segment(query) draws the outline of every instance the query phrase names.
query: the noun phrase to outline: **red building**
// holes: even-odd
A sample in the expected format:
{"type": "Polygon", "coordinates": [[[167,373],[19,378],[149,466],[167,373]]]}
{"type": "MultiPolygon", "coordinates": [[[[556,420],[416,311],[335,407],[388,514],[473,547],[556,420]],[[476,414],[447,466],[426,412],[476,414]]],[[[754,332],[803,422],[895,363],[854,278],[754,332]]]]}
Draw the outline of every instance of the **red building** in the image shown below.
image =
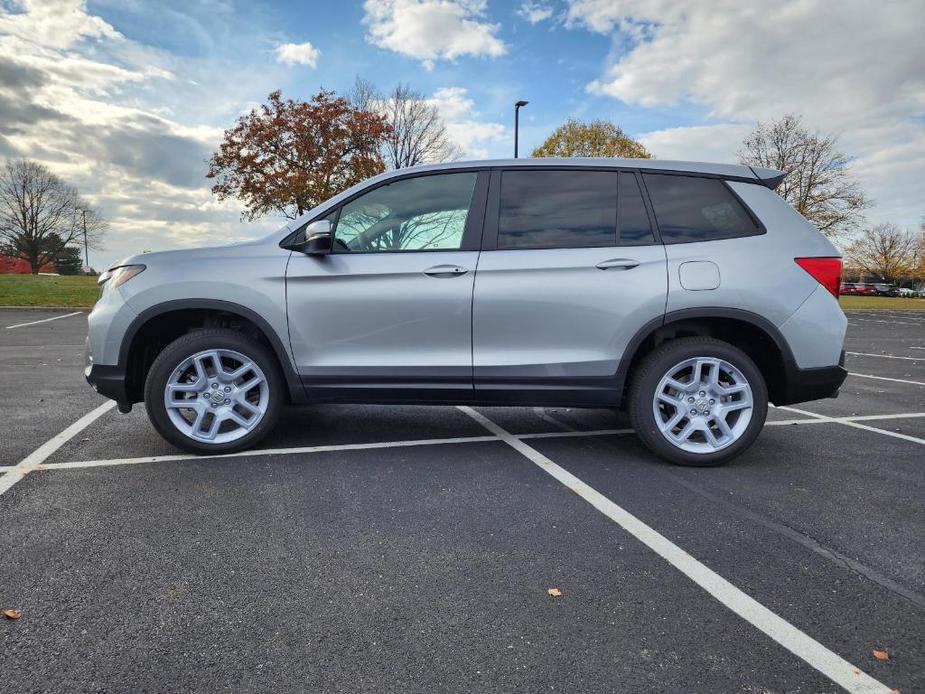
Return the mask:
{"type": "MultiPolygon", "coordinates": [[[[14,258],[8,256],[0,255],[0,274],[31,274],[31,269],[30,264],[25,260],[14,258]]],[[[45,264],[40,268],[40,272],[56,272],[54,264],[50,262],[45,264]]]]}

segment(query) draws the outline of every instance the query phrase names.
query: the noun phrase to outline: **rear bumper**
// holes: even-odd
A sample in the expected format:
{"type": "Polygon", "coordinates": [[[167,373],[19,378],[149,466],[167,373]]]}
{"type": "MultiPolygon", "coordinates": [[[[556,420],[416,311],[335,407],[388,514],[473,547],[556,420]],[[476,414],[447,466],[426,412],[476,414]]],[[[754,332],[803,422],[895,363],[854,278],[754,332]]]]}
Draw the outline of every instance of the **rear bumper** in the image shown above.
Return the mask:
{"type": "Polygon", "coordinates": [[[800,369],[792,362],[785,367],[785,385],[780,396],[775,401],[775,405],[787,405],[820,399],[837,397],[839,389],[846,378],[848,373],[844,366],[845,352],[842,350],[838,366],[834,366],[800,369]]]}

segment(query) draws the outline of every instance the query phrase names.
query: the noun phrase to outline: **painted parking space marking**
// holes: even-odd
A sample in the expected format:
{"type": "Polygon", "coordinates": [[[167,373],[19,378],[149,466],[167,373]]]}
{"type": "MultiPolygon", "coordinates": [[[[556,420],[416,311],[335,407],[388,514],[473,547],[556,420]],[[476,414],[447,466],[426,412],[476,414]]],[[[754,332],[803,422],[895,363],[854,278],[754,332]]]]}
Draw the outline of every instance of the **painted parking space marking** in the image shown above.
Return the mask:
{"type": "Polygon", "coordinates": [[[649,526],[526,443],[469,406],[458,406],[461,410],[552,477],[579,496],[671,564],[722,604],[824,675],[850,692],[856,693],[891,692],[890,688],[862,671],[797,628],[736,587],[649,526]]]}
{"type": "MultiPolygon", "coordinates": [[[[401,440],[395,441],[256,449],[232,453],[211,455],[178,454],[106,459],[78,460],[54,463],[44,463],[31,466],[30,471],[63,470],[138,464],[247,457],[259,457],[407,447],[490,442],[498,439],[493,436],[468,436],[433,439],[401,440]]],[[[806,418],[771,421],[764,423],[768,427],[829,424],[836,423],[921,418],[925,417],[925,411],[882,415],[865,415],[842,417],[828,417],[807,412],[806,418]]],[[[522,440],[557,438],[575,438],[629,435],[634,433],[632,428],[614,428],[610,429],[558,431],[520,434],[513,436],[522,440]]],[[[0,467],[0,473],[17,468],[13,467],[0,467]]],[[[881,434],[880,429],[870,429],[881,434]]]]}
{"type": "Polygon", "coordinates": [[[70,425],[61,432],[47,441],[16,465],[9,469],[0,480],[0,496],[7,491],[27,474],[33,470],[71,439],[115,407],[115,401],[108,400],[70,425]]]}
{"type": "Polygon", "coordinates": [[[864,374],[853,372],[849,372],[848,376],[853,377],[866,378],[871,379],[888,381],[921,386],[925,386],[925,382],[915,381],[890,377],[886,377],[868,374],[864,374]]]}
{"type": "MultiPolygon", "coordinates": [[[[922,445],[925,445],[925,438],[916,437],[910,435],[869,426],[856,421],[857,418],[834,418],[800,409],[787,406],[779,407],[779,409],[785,410],[804,415],[815,417],[820,420],[833,422],[854,428],[876,433],[922,445]]],[[[872,421],[868,419],[864,421],[872,421]]]]}
{"type": "Polygon", "coordinates": [[[207,455],[183,454],[95,460],[52,463],[36,466],[36,470],[60,470],[151,463],[250,457],[259,457],[364,450],[487,442],[497,440],[492,436],[470,436],[436,439],[401,440],[397,441],[310,446],[248,450],[216,455],[207,455]]]}
{"type": "Polygon", "coordinates": [[[866,353],[847,351],[846,354],[855,356],[872,357],[895,359],[915,361],[925,361],[925,358],[911,357],[901,356],[882,354],[866,353]]]}
{"type": "Polygon", "coordinates": [[[887,320],[867,318],[863,318],[852,316],[852,320],[867,322],[884,323],[892,325],[901,325],[918,326],[922,324],[921,322],[910,322],[902,320],[887,320]]]}
{"type": "Polygon", "coordinates": [[[11,329],[24,327],[52,321],[83,314],[82,310],[81,311],[74,312],[40,320],[27,322],[6,326],[6,329],[11,329]]]}
{"type": "MultiPolygon", "coordinates": [[[[216,455],[175,454],[106,459],[78,460],[54,463],[32,463],[26,471],[16,466],[0,466],[0,473],[18,470],[23,474],[34,471],[67,470],[153,463],[193,461],[245,457],[261,457],[395,448],[492,442],[498,440],[496,436],[468,436],[431,439],[399,440],[395,441],[256,449],[216,455]]],[[[805,414],[805,418],[770,421],[764,422],[767,427],[832,424],[871,421],[924,418],[925,412],[911,412],[880,415],[860,415],[841,417],[830,417],[813,413],[798,411],[788,407],[780,407],[779,409],[805,414]]],[[[592,430],[566,430],[512,435],[521,440],[560,438],[575,438],[629,435],[635,433],[630,427],[592,430]]],[[[870,432],[885,433],[880,429],[866,427],[870,432]]]]}

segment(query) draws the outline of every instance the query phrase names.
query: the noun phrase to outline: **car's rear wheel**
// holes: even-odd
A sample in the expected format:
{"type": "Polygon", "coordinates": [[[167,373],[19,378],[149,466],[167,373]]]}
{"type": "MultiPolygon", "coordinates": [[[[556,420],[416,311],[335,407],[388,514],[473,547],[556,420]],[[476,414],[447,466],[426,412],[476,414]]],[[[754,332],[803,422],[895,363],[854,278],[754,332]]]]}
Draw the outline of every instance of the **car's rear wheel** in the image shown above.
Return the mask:
{"type": "Polygon", "coordinates": [[[177,447],[200,454],[225,453],[246,449],[267,435],[276,423],[282,403],[282,383],[275,360],[269,351],[257,341],[236,331],[224,329],[206,329],[192,332],[177,339],[160,353],[150,369],[145,385],[145,402],[149,417],[159,433],[177,447]]]}
{"type": "Polygon", "coordinates": [[[767,414],[768,400],[767,389],[760,371],[744,351],[714,338],[690,337],[667,342],[645,357],[634,376],[630,392],[630,410],[633,427],[645,445],[664,459],[677,464],[695,466],[719,465],[737,456],[752,444],[762,428],[767,414]]]}

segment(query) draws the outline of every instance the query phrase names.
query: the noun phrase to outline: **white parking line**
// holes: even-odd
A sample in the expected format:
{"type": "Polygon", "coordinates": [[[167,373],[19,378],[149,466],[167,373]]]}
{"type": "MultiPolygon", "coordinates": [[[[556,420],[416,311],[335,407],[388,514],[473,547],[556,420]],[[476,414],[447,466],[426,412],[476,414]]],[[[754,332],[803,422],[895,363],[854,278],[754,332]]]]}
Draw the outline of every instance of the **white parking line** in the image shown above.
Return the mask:
{"type": "Polygon", "coordinates": [[[853,352],[850,351],[845,353],[849,355],[872,357],[887,358],[904,360],[919,361],[925,361],[925,359],[912,357],[890,355],[884,354],[865,353],[853,352]]]}
{"type": "Polygon", "coordinates": [[[220,459],[242,457],[257,457],[281,455],[323,453],[328,452],[439,445],[496,441],[495,436],[473,436],[437,439],[428,439],[329,445],[250,450],[224,454],[198,456],[190,454],[183,454],[113,459],[105,459],[44,464],[36,467],[37,470],[50,470],[75,469],[95,467],[178,461],[220,459]]]}
{"type": "MultiPolygon", "coordinates": [[[[795,408],[788,406],[783,406],[777,409],[787,410],[792,412],[809,416],[825,421],[835,422],[850,427],[880,434],[899,439],[919,444],[925,445],[925,439],[909,435],[865,425],[856,421],[856,418],[836,418],[795,408]]],[[[870,421],[869,417],[864,421],[870,421]]]]}
{"type": "Polygon", "coordinates": [[[900,325],[919,326],[923,324],[920,322],[910,322],[898,320],[886,320],[867,318],[863,318],[852,316],[852,320],[867,322],[872,322],[883,323],[893,325],[900,325]]]}
{"type": "MultiPolygon", "coordinates": [[[[486,442],[498,440],[493,436],[470,436],[436,439],[402,440],[396,441],[259,449],[207,456],[197,456],[193,454],[178,454],[49,463],[32,465],[29,471],[62,470],[137,464],[246,457],[262,457],[280,455],[306,454],[345,451],[486,442]]],[[[764,426],[790,426],[918,418],[925,417],[925,412],[909,412],[884,415],[870,415],[843,417],[828,417],[807,412],[807,418],[769,421],[764,426]]],[[[554,438],[570,438],[597,437],[634,434],[632,428],[615,428],[611,429],[561,431],[519,434],[515,437],[522,440],[554,438]]],[[[0,473],[16,470],[16,466],[0,467],[0,473]]],[[[885,433],[878,429],[870,429],[879,433],[885,433]]]]}
{"type": "Polygon", "coordinates": [[[914,385],[925,386],[925,382],[914,381],[910,380],[879,376],[867,374],[863,374],[854,372],[849,372],[849,376],[872,379],[909,384],[914,385]]]}
{"type": "Polygon", "coordinates": [[[82,417],[55,436],[43,444],[15,466],[8,470],[0,480],[0,495],[6,492],[29,472],[33,470],[68,441],[79,433],[116,405],[115,401],[109,400],[82,417]]]}
{"type": "Polygon", "coordinates": [[[82,311],[74,312],[45,319],[6,326],[6,329],[11,329],[23,327],[52,321],[77,315],[82,315],[82,311]]]}
{"type": "Polygon", "coordinates": [[[526,443],[470,407],[460,405],[460,409],[559,482],[581,497],[684,574],[722,604],[829,678],[850,692],[880,692],[887,694],[891,691],[889,687],[868,675],[791,624],[736,587],[649,526],[526,443]]]}

